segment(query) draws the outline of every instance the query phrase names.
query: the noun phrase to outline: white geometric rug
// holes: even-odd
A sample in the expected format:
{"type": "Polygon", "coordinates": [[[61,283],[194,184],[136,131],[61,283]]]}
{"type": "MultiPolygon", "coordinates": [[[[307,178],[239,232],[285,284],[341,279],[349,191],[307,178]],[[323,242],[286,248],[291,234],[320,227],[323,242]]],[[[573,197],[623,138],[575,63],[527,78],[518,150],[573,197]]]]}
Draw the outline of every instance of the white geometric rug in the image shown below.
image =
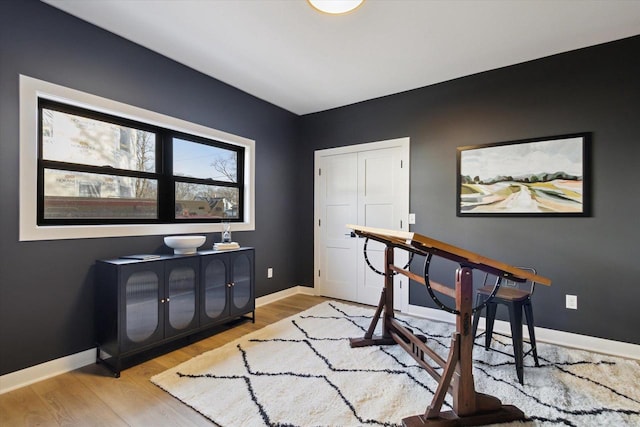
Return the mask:
{"type": "MultiPolygon", "coordinates": [[[[405,351],[397,346],[350,348],[348,338],[363,336],[374,312],[373,308],[359,307],[331,301],[324,303],[247,335],[218,349],[203,354],[153,377],[151,381],[220,426],[401,426],[402,418],[423,413],[430,403],[437,384],[405,351]]],[[[476,391],[489,394],[521,409],[528,418],[526,422],[507,423],[500,426],[640,426],[640,370],[637,362],[538,343],[540,367],[534,367],[530,357],[525,358],[524,387],[518,383],[512,358],[476,345],[474,349],[474,375],[476,391]]],[[[414,332],[428,336],[427,344],[446,359],[454,325],[398,315],[414,332]]],[[[450,396],[441,410],[450,410],[450,396]]],[[[512,351],[505,338],[503,351],[512,351]]]]}

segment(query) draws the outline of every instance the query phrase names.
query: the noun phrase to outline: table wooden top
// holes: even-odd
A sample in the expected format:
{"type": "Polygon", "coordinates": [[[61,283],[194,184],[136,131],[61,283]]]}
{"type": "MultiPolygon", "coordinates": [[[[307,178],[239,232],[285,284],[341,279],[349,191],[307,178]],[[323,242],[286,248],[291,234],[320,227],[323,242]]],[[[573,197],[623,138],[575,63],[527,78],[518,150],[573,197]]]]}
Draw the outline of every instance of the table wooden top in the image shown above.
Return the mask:
{"type": "Polygon", "coordinates": [[[550,279],[510,265],[446,243],[417,233],[347,224],[347,228],[353,229],[357,234],[399,247],[415,253],[429,253],[458,262],[460,262],[490,273],[522,281],[527,279],[548,286],[552,284],[550,279]]]}

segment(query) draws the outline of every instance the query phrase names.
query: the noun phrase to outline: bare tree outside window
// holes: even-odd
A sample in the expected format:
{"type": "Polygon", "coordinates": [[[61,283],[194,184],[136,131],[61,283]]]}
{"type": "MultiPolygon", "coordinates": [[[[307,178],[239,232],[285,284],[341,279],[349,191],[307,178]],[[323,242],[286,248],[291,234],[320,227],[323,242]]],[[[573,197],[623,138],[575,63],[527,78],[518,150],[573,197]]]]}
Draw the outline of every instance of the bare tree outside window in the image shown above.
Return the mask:
{"type": "MultiPolygon", "coordinates": [[[[152,138],[153,134],[140,130],[136,130],[136,148],[135,150],[137,170],[151,172],[155,170],[155,138],[152,138]]],[[[136,198],[143,199],[156,199],[157,187],[144,178],[139,180],[136,180],[135,191],[136,198]]]]}
{"type": "Polygon", "coordinates": [[[222,156],[215,158],[211,165],[214,169],[225,177],[231,182],[237,182],[237,157],[236,153],[231,153],[227,156],[222,156]]]}

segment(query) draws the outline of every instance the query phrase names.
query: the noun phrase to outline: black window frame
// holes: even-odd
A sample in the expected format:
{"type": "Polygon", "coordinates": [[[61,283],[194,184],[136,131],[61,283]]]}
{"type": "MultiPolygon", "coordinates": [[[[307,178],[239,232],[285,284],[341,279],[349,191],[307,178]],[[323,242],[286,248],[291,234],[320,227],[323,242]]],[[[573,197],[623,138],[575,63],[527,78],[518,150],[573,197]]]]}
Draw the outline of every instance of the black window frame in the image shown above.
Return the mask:
{"type": "Polygon", "coordinates": [[[173,220],[174,223],[209,222],[242,222],[244,217],[244,147],[225,143],[211,139],[187,133],[175,131],[171,131],[167,136],[166,143],[169,147],[165,154],[165,160],[164,167],[169,177],[169,186],[174,191],[168,191],[166,195],[172,198],[165,201],[165,205],[173,207],[172,213],[175,218],[175,208],[176,204],[175,197],[175,185],[179,182],[234,188],[239,189],[238,200],[238,211],[237,218],[223,218],[214,220],[195,218],[182,218],[173,220]],[[236,182],[222,181],[206,178],[187,177],[173,174],[173,139],[180,139],[190,142],[202,144],[235,152],[237,160],[236,182]]]}
{"type": "Polygon", "coordinates": [[[55,101],[38,97],[37,199],[37,226],[112,225],[158,224],[215,223],[227,222],[238,223],[244,222],[244,211],[245,185],[244,181],[245,163],[245,147],[171,129],[55,101]],[[52,110],[109,123],[154,133],[156,137],[155,172],[149,172],[115,168],[110,166],[97,166],[43,159],[43,109],[52,110]],[[157,218],[45,218],[44,169],[68,171],[151,179],[157,181],[157,218]],[[172,142],[174,138],[186,140],[236,152],[237,156],[237,181],[233,182],[177,176],[173,175],[173,161],[172,142]],[[236,218],[175,218],[175,188],[176,182],[185,182],[234,188],[238,188],[238,210],[236,218]]]}

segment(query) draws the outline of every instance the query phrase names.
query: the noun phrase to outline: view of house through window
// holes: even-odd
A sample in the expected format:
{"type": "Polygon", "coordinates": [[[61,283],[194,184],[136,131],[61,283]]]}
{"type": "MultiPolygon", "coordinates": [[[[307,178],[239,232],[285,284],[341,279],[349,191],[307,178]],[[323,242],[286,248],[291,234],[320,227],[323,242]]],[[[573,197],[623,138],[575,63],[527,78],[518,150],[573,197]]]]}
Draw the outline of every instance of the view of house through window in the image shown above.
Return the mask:
{"type": "Polygon", "coordinates": [[[72,171],[45,169],[44,174],[45,187],[44,192],[44,219],[97,218],[107,219],[112,218],[147,218],[154,219],[158,218],[157,207],[157,186],[154,181],[138,178],[99,174],[94,174],[72,171]],[[145,192],[150,195],[144,197],[145,192]]]}
{"type": "Polygon", "coordinates": [[[39,191],[38,218],[41,225],[60,224],[210,221],[232,221],[241,219],[243,194],[243,170],[244,148],[127,120],[48,101],[40,100],[40,144],[38,173],[39,191]]]}
{"type": "Polygon", "coordinates": [[[238,184],[239,168],[239,150],[174,137],[172,141],[173,151],[173,173],[175,181],[175,218],[200,218],[235,219],[239,218],[240,188],[236,186],[211,185],[211,183],[229,182],[227,183],[238,184]]]}

